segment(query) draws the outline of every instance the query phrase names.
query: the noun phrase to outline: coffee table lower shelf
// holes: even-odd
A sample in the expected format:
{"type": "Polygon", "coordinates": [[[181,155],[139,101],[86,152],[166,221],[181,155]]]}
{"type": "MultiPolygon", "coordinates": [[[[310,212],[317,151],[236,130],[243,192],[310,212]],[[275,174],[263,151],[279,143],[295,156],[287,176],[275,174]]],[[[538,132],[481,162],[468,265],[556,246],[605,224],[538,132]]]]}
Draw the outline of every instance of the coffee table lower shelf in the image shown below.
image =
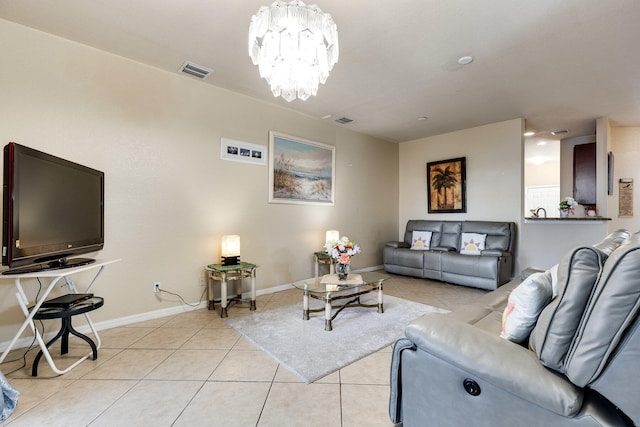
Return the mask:
{"type": "Polygon", "coordinates": [[[303,320],[309,320],[309,313],[325,311],[325,331],[332,331],[332,320],[344,309],[350,307],[356,307],[377,308],[377,313],[384,313],[382,298],[382,290],[380,290],[379,297],[379,302],[376,304],[364,304],[360,302],[360,295],[371,292],[371,289],[360,293],[351,300],[342,305],[335,307],[332,303],[333,301],[353,297],[353,295],[349,295],[333,297],[329,294],[324,297],[320,297],[316,295],[307,293],[303,298],[303,320]],[[308,299],[309,297],[320,300],[325,301],[325,308],[313,309],[309,309],[308,299]],[[334,313],[333,311],[334,307],[338,309],[334,313]]]}

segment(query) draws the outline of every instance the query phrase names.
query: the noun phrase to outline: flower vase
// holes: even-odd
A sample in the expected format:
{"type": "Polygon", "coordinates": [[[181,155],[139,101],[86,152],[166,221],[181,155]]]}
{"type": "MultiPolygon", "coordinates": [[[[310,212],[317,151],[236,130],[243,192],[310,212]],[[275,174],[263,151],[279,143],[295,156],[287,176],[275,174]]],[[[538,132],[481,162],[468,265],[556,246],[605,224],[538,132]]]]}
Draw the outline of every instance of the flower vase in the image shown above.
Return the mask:
{"type": "Polygon", "coordinates": [[[339,280],[346,280],[349,274],[350,270],[350,265],[348,264],[337,263],[335,269],[338,276],[339,280]]]}
{"type": "Polygon", "coordinates": [[[560,217],[563,218],[568,218],[569,214],[570,213],[568,209],[561,209],[560,212],[560,217]]]}

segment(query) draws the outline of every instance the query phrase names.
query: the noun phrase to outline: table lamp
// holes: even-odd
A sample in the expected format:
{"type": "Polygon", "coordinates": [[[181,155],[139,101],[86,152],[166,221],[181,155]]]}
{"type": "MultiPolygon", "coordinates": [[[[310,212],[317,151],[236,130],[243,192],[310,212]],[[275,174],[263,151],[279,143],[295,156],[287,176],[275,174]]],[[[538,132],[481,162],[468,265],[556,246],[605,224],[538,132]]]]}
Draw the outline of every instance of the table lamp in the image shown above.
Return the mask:
{"type": "Polygon", "coordinates": [[[325,236],[326,236],[325,243],[331,241],[335,241],[339,240],[340,236],[339,235],[339,231],[335,230],[327,230],[325,236]]]}
{"type": "Polygon", "coordinates": [[[229,265],[237,265],[240,261],[240,236],[236,235],[223,235],[221,243],[221,252],[222,264],[226,266],[229,265]]]}

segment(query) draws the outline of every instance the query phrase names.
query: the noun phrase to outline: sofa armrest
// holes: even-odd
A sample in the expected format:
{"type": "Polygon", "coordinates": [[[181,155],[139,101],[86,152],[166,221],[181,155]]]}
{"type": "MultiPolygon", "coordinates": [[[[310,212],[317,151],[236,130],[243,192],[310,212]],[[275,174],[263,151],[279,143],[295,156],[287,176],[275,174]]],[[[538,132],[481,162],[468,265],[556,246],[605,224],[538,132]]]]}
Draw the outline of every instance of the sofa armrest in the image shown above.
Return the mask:
{"type": "Polygon", "coordinates": [[[531,275],[535,273],[543,273],[547,270],[541,268],[533,267],[528,267],[521,271],[520,276],[523,280],[527,278],[531,275]]]}
{"type": "Polygon", "coordinates": [[[401,372],[401,352],[407,349],[415,349],[415,345],[409,340],[405,338],[400,338],[394,343],[390,373],[390,388],[389,411],[389,416],[393,424],[398,424],[402,422],[402,395],[401,372]]]}
{"type": "Polygon", "coordinates": [[[535,353],[519,345],[482,331],[472,325],[453,319],[445,314],[426,314],[408,325],[405,332],[406,336],[416,345],[418,349],[432,355],[449,364],[466,371],[477,380],[487,382],[532,403],[564,416],[575,415],[581,408],[583,399],[583,390],[572,383],[562,376],[544,367],[539,361],[535,353]]]}
{"type": "Polygon", "coordinates": [[[395,248],[410,248],[410,246],[409,244],[405,242],[395,241],[387,241],[389,242],[385,242],[385,246],[387,246],[395,248]]]}

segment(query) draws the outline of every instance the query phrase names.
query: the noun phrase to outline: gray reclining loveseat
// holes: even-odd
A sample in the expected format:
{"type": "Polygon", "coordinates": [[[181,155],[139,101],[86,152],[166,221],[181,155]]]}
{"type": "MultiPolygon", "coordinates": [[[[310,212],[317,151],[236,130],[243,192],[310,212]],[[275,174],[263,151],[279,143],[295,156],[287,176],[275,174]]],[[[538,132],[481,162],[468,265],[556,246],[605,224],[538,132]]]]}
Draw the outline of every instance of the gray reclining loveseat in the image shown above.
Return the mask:
{"type": "Polygon", "coordinates": [[[386,242],[383,252],[384,269],[391,273],[443,281],[450,283],[492,290],[509,281],[512,277],[515,240],[515,224],[511,222],[468,221],[408,220],[403,242],[386,242]],[[476,256],[460,253],[463,233],[472,233],[485,236],[484,247],[476,256]],[[411,249],[414,231],[431,233],[428,251],[411,249]]]}
{"type": "Polygon", "coordinates": [[[541,311],[529,338],[520,343],[501,338],[503,312],[509,296],[521,282],[519,278],[480,298],[476,303],[446,314],[428,314],[410,323],[405,332],[406,338],[396,341],[392,358],[390,410],[391,420],[404,426],[530,426],[636,426],[640,424],[640,273],[640,233],[634,234],[619,230],[595,246],[575,248],[559,262],[556,275],[544,272],[556,278],[556,295],[541,311]]]}

